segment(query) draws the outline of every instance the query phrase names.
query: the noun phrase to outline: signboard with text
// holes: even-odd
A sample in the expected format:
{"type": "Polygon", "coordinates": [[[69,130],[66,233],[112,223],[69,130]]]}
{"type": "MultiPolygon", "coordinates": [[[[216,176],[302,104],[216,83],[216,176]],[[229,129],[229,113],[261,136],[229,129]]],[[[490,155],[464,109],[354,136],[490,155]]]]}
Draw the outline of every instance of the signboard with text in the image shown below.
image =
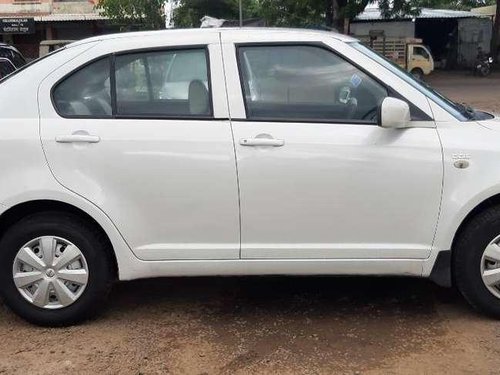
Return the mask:
{"type": "Polygon", "coordinates": [[[0,34],[31,34],[35,33],[35,23],[34,18],[0,18],[0,34]]]}

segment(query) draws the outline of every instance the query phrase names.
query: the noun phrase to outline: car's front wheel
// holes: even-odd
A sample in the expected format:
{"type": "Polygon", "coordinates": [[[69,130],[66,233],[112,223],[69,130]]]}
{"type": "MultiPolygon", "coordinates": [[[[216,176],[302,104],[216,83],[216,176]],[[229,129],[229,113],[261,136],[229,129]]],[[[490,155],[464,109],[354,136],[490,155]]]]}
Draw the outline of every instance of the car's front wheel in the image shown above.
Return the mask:
{"type": "Polygon", "coordinates": [[[500,318],[500,206],[488,209],[475,216],[465,227],[456,239],[453,251],[453,273],[456,286],[469,303],[478,310],[496,318],[500,318]]]}
{"type": "Polygon", "coordinates": [[[29,216],[13,225],[7,230],[0,241],[0,286],[6,304],[19,315],[30,322],[41,325],[56,326],[75,324],[92,316],[101,308],[109,292],[112,280],[112,266],[107,242],[98,228],[72,214],[48,212],[29,216]]]}

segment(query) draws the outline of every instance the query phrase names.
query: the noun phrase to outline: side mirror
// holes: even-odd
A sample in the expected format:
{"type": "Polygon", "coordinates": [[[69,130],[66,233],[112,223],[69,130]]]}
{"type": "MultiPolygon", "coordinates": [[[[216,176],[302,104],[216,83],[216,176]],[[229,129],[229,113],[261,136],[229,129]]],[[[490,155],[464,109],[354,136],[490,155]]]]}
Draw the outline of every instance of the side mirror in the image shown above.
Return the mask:
{"type": "Polygon", "coordinates": [[[379,117],[380,122],[380,126],[384,128],[394,128],[396,129],[407,128],[411,126],[411,121],[410,108],[407,102],[402,100],[390,97],[386,97],[383,101],[380,108],[380,113],[379,117]]]}

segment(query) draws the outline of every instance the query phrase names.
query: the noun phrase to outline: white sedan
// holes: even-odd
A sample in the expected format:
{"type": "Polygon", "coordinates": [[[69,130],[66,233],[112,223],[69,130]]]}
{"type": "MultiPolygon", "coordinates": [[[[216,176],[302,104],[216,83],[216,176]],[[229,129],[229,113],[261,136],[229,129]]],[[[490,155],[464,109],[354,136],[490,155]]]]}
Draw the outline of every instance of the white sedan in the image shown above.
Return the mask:
{"type": "Polygon", "coordinates": [[[40,325],[69,325],[88,318],[100,309],[113,281],[154,277],[224,275],[390,275],[428,277],[441,285],[456,285],[471,304],[489,315],[500,317],[500,118],[449,101],[354,39],[333,33],[276,29],[203,29],[121,34],[92,38],[69,45],[0,81],[0,289],[7,304],[23,318],[40,325]]]}

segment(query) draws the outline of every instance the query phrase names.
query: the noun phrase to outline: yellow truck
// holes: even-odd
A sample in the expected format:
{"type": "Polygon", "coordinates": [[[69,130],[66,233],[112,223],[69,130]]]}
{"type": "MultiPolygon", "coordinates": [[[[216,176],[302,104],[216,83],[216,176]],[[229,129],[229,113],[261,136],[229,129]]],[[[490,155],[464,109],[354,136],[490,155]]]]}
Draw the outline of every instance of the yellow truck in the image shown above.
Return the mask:
{"type": "Polygon", "coordinates": [[[422,39],[412,38],[396,38],[367,36],[365,37],[357,37],[365,44],[394,62],[411,73],[417,78],[422,79],[425,75],[429,75],[434,69],[434,60],[428,47],[422,44],[422,39]]]}

